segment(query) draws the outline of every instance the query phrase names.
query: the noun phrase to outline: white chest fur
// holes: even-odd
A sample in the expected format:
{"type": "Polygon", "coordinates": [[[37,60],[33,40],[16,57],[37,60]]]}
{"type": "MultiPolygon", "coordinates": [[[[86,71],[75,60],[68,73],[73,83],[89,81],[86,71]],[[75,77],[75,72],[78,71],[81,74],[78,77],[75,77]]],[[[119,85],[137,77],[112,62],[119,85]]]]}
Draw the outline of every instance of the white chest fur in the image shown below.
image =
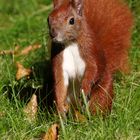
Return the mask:
{"type": "Polygon", "coordinates": [[[69,79],[74,79],[78,77],[82,77],[84,73],[85,69],[85,63],[81,57],[79,52],[78,45],[75,43],[73,43],[71,44],[65,48],[64,52],[63,53],[63,62],[62,67],[63,71],[64,81],[65,85],[68,85],[69,81],[69,79]]]}

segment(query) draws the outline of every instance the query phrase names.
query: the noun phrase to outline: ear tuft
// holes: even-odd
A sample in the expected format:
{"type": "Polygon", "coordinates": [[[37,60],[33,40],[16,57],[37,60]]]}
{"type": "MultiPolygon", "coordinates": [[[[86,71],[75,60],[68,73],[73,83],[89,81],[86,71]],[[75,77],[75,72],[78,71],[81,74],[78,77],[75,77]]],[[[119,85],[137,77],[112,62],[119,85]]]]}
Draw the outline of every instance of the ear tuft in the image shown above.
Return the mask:
{"type": "Polygon", "coordinates": [[[76,11],[79,16],[82,16],[83,4],[83,0],[70,0],[70,4],[71,3],[73,7],[76,11]]]}
{"type": "Polygon", "coordinates": [[[53,4],[54,8],[55,8],[60,6],[64,0],[53,0],[53,4]]]}

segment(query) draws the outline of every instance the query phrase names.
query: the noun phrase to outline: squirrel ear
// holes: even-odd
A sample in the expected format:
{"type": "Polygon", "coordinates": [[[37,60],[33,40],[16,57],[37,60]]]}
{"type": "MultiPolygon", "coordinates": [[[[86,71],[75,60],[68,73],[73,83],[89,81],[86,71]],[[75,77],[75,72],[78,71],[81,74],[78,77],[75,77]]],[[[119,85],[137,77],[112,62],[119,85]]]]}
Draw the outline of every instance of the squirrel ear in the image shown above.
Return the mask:
{"type": "Polygon", "coordinates": [[[53,0],[53,5],[55,9],[57,7],[60,6],[63,1],[64,0],[53,0]]]}
{"type": "Polygon", "coordinates": [[[71,3],[73,7],[76,11],[78,15],[82,16],[83,2],[83,0],[70,0],[71,3]]]}

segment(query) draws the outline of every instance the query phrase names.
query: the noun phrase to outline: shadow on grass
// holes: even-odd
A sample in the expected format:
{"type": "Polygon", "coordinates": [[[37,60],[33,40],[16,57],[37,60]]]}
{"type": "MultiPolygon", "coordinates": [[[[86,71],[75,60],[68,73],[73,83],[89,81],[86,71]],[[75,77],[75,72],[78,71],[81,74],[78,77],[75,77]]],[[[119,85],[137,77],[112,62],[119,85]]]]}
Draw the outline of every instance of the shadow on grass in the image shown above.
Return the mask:
{"type": "Polygon", "coordinates": [[[30,78],[31,79],[24,78],[18,81],[15,81],[18,83],[13,86],[7,86],[3,89],[6,91],[8,91],[8,98],[9,98],[11,102],[15,102],[15,96],[17,101],[23,102],[23,104],[27,103],[30,99],[33,94],[37,95],[38,102],[39,108],[44,113],[52,113],[52,112],[54,108],[54,104],[53,83],[51,64],[50,61],[40,61],[42,62],[37,62],[32,65],[33,69],[33,72],[30,78]],[[36,80],[37,84],[35,82],[36,80]]]}

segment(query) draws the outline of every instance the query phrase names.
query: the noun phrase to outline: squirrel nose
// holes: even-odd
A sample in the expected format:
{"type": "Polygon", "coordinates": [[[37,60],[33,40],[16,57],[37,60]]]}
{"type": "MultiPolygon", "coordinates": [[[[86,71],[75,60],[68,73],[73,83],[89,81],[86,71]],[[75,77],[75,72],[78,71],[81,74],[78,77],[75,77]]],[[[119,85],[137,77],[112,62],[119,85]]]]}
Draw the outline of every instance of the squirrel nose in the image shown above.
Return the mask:
{"type": "Polygon", "coordinates": [[[55,38],[57,36],[57,32],[56,29],[52,28],[50,34],[52,38],[55,38]]]}

